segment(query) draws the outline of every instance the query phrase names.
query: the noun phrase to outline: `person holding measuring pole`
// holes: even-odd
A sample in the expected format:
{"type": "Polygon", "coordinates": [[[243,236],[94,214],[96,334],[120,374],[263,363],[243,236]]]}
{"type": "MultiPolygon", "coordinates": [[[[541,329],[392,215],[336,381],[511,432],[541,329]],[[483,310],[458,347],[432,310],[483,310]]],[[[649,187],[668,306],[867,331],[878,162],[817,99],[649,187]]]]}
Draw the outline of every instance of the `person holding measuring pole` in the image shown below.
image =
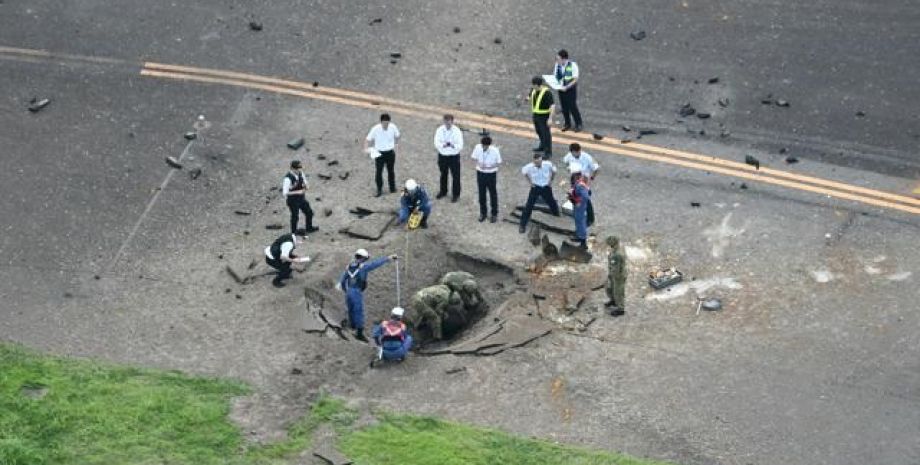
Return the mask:
{"type": "Polygon", "coordinates": [[[371,260],[368,251],[362,248],[356,251],[353,260],[342,275],[338,285],[339,290],[345,292],[349,323],[354,330],[356,339],[366,342],[369,341],[364,334],[364,327],[365,323],[363,293],[367,286],[368,273],[390,262],[398,259],[396,254],[371,260]]]}

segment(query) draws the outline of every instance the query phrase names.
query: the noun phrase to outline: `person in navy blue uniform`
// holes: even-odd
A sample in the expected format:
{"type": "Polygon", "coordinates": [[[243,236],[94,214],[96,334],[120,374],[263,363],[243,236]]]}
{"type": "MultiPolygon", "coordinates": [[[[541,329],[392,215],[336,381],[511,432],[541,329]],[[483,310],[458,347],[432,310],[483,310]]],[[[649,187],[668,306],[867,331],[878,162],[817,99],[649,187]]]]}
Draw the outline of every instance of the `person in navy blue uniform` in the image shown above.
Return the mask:
{"type": "Polygon", "coordinates": [[[348,311],[348,319],[357,339],[363,341],[367,341],[364,331],[365,320],[364,314],[363,291],[367,288],[368,273],[398,258],[396,254],[371,260],[368,251],[364,249],[358,249],[355,253],[353,260],[342,275],[338,286],[340,290],[346,293],[346,304],[348,311]]]}
{"type": "Polygon", "coordinates": [[[572,172],[572,185],[569,194],[569,199],[573,205],[573,215],[576,228],[575,238],[579,243],[580,247],[587,248],[587,209],[591,199],[591,194],[588,186],[582,173],[582,166],[578,163],[573,163],[569,166],[572,172]]]}
{"type": "Polygon", "coordinates": [[[402,224],[406,222],[411,214],[419,210],[423,215],[419,226],[426,229],[428,226],[427,220],[431,212],[431,206],[429,197],[427,191],[415,181],[410,179],[405,182],[405,189],[400,199],[400,207],[398,213],[398,220],[397,224],[402,224]]]}
{"type": "Polygon", "coordinates": [[[394,360],[401,361],[406,357],[413,344],[413,338],[409,333],[403,319],[405,310],[400,307],[395,307],[392,311],[389,319],[384,321],[379,324],[374,326],[372,333],[372,338],[380,349],[380,358],[388,360],[394,360]]]}
{"type": "Polygon", "coordinates": [[[556,171],[556,169],[550,161],[544,160],[542,155],[538,154],[534,154],[533,162],[524,166],[521,171],[530,184],[530,191],[521,216],[519,230],[520,233],[524,233],[529,222],[533,209],[538,197],[543,199],[550,209],[550,213],[555,216],[559,216],[559,209],[558,204],[553,195],[552,190],[552,184],[556,171]]]}

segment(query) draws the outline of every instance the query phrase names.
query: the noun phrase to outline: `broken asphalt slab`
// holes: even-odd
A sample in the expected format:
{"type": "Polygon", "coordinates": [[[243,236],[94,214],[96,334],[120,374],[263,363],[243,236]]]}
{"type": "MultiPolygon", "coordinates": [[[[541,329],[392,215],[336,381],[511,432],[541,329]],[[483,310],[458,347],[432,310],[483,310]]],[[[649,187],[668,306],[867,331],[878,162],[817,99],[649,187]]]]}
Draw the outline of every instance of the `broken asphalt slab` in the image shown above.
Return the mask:
{"type": "Polygon", "coordinates": [[[340,230],[340,233],[348,235],[353,237],[375,241],[380,239],[395,219],[395,215],[391,213],[374,213],[363,217],[355,219],[346,227],[340,230]]]}
{"type": "MultiPolygon", "coordinates": [[[[575,234],[575,229],[573,220],[567,216],[556,216],[536,210],[534,210],[531,215],[530,222],[539,225],[543,230],[567,235],[571,235],[575,234]]],[[[518,222],[522,216],[522,212],[515,210],[510,215],[509,221],[514,222],[518,222]]]]}
{"type": "Polygon", "coordinates": [[[534,340],[549,334],[555,326],[552,322],[529,316],[515,315],[485,328],[470,339],[448,347],[430,352],[419,352],[431,355],[453,354],[460,355],[466,354],[473,355],[494,355],[511,348],[520,347],[534,340]]]}

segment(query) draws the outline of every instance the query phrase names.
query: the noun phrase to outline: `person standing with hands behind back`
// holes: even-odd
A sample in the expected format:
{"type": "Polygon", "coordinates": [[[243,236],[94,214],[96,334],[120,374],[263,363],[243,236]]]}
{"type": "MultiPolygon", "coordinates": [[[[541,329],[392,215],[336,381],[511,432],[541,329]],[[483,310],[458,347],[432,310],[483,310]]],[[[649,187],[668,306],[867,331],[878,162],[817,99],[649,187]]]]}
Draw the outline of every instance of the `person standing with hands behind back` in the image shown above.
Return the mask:
{"type": "Polygon", "coordinates": [[[569,60],[569,54],[565,49],[561,49],[557,54],[554,74],[558,82],[562,87],[558,91],[564,122],[564,127],[560,130],[567,131],[572,129],[572,121],[574,118],[574,131],[579,132],[583,129],[581,116],[577,104],[577,87],[579,75],[579,69],[576,63],[569,60]]]}
{"type": "Polygon", "coordinates": [[[391,119],[389,114],[383,113],[380,117],[380,123],[372,127],[367,136],[364,143],[364,151],[370,153],[375,160],[375,173],[376,193],[375,197],[380,197],[382,193],[383,180],[382,175],[384,167],[387,169],[389,189],[391,193],[396,193],[395,172],[395,161],[396,151],[399,141],[401,135],[396,125],[390,122],[391,119]],[[369,151],[370,143],[373,143],[373,151],[369,151]]]}
{"type": "Polygon", "coordinates": [[[476,146],[473,151],[471,157],[476,161],[478,194],[480,213],[478,221],[481,223],[486,219],[487,211],[486,196],[488,192],[490,199],[491,212],[490,223],[496,223],[498,212],[497,183],[497,173],[499,166],[502,162],[500,151],[497,147],[493,147],[491,137],[486,136],[481,139],[481,143],[476,146]]]}
{"type": "Polygon", "coordinates": [[[293,160],[290,165],[291,169],[285,176],[282,182],[282,193],[286,200],[286,203],[291,213],[290,219],[291,233],[294,234],[297,230],[297,225],[299,221],[299,212],[304,213],[306,221],[306,232],[311,233],[318,230],[312,223],[314,214],[306,197],[307,184],[302,169],[302,163],[298,160],[293,160]]]}
{"type": "Polygon", "coordinates": [[[440,187],[436,198],[441,199],[447,195],[448,187],[448,173],[452,180],[451,202],[457,202],[461,191],[460,170],[461,164],[459,155],[463,148],[464,144],[462,133],[460,129],[453,125],[454,117],[448,114],[443,117],[444,124],[437,129],[434,139],[434,144],[438,153],[438,165],[440,173],[440,187]]]}

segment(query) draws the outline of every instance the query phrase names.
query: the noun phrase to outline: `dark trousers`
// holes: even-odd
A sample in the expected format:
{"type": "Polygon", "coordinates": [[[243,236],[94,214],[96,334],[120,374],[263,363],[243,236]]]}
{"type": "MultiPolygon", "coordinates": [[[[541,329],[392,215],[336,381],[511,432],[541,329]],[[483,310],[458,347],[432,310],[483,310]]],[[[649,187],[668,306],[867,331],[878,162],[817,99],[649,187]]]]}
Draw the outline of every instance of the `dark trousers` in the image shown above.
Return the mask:
{"type": "Polygon", "coordinates": [[[533,119],[534,126],[540,142],[539,147],[544,153],[545,155],[550,156],[552,153],[552,139],[549,124],[549,115],[547,114],[542,115],[534,114],[533,119]]]}
{"type": "Polygon", "coordinates": [[[593,206],[593,202],[590,198],[587,201],[587,225],[589,226],[593,225],[595,219],[593,206]]]}
{"type": "Polygon", "coordinates": [[[381,155],[375,159],[375,181],[378,192],[382,190],[383,182],[382,174],[385,166],[388,174],[388,182],[390,191],[394,193],[396,189],[395,178],[395,151],[390,150],[388,151],[380,151],[381,155]]]}
{"type": "Polygon", "coordinates": [[[448,174],[450,174],[452,185],[451,193],[453,198],[458,198],[461,191],[461,183],[460,172],[461,164],[460,155],[444,155],[438,154],[438,165],[440,173],[440,187],[438,195],[443,196],[447,194],[448,188],[448,174]]]}
{"type": "Polygon", "coordinates": [[[572,119],[574,119],[574,126],[582,126],[582,119],[577,104],[577,84],[566,91],[558,91],[565,126],[570,127],[572,126],[572,119]]]}
{"type": "Polygon", "coordinates": [[[292,273],[292,267],[291,262],[284,261],[279,258],[271,259],[266,256],[266,263],[271,267],[279,271],[279,273],[273,281],[279,283],[283,280],[291,277],[292,273]]]}
{"type": "Polygon", "coordinates": [[[486,199],[487,191],[490,198],[491,216],[498,216],[497,178],[497,172],[489,173],[484,173],[477,170],[477,181],[480,216],[486,217],[487,213],[487,208],[486,199]]]}
{"type": "Polygon", "coordinates": [[[287,196],[287,205],[290,211],[290,222],[292,234],[296,232],[300,212],[304,213],[306,220],[306,228],[310,230],[313,226],[312,222],[313,218],[313,212],[305,196],[287,196]]]}
{"type": "Polygon", "coordinates": [[[549,206],[552,215],[559,216],[559,207],[553,195],[551,185],[545,186],[532,186],[529,192],[528,198],[522,213],[520,224],[522,228],[525,228],[529,222],[533,208],[538,198],[542,198],[545,203],[549,206]]]}

